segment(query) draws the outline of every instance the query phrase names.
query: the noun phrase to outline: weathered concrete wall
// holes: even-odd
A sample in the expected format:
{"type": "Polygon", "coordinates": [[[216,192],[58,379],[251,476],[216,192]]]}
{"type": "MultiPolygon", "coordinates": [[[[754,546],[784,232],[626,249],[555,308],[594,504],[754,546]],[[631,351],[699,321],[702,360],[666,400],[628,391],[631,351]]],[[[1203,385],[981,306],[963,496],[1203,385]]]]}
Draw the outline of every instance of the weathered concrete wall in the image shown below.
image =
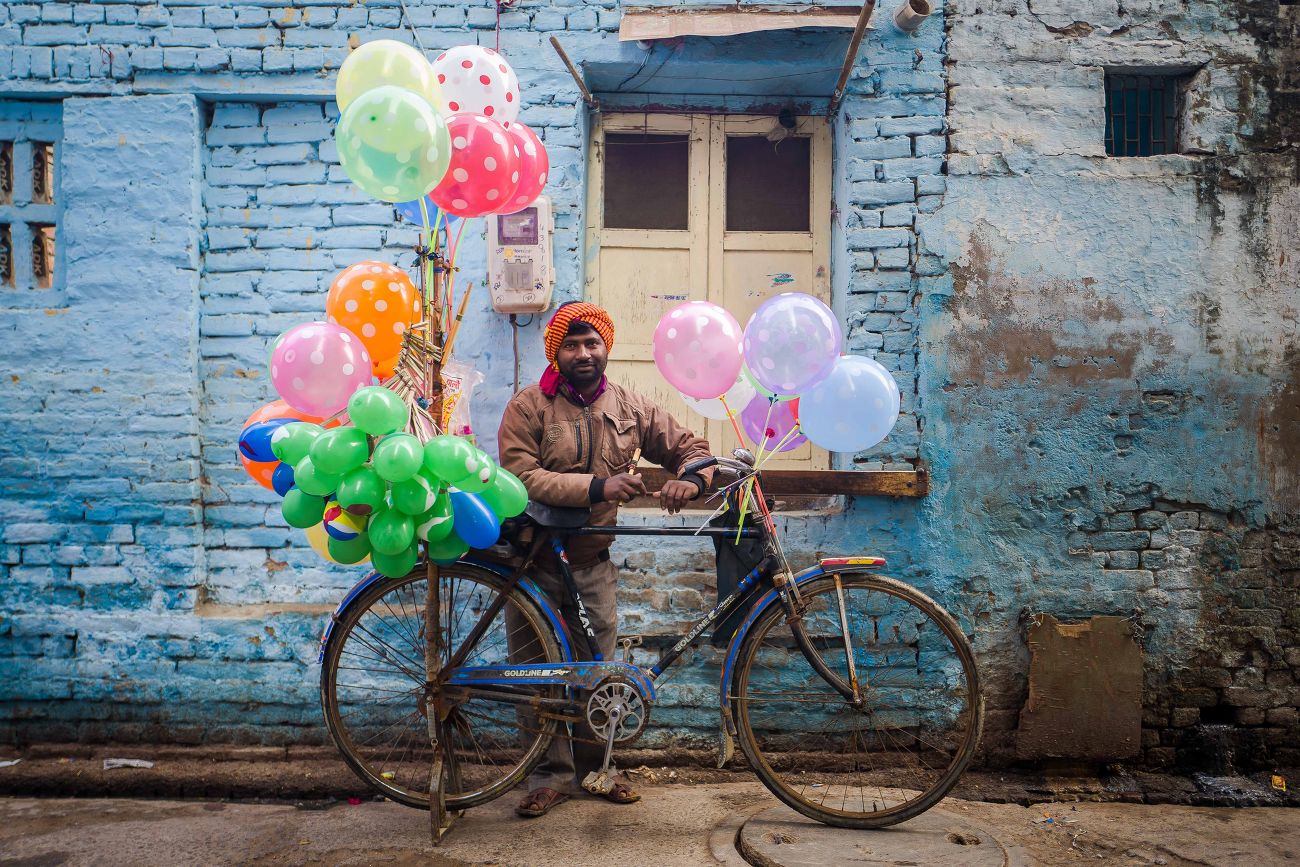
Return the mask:
{"type": "Polygon", "coordinates": [[[924,300],[922,390],[930,460],[952,468],[932,505],[959,534],[948,551],[989,594],[990,749],[1008,755],[1025,687],[1018,615],[1132,614],[1145,630],[1144,758],[1154,765],[1196,759],[1208,724],[1237,724],[1239,759],[1293,763],[1297,760],[1297,570],[1300,566],[1300,441],[1298,329],[1296,145],[1300,130],[1277,81],[1292,8],[1255,4],[1089,4],[962,1],[949,14],[949,191],[943,210],[920,229],[922,247],[950,262],[950,284],[924,300]],[[1104,68],[1195,68],[1183,155],[1121,159],[1104,156],[1104,68]]]}

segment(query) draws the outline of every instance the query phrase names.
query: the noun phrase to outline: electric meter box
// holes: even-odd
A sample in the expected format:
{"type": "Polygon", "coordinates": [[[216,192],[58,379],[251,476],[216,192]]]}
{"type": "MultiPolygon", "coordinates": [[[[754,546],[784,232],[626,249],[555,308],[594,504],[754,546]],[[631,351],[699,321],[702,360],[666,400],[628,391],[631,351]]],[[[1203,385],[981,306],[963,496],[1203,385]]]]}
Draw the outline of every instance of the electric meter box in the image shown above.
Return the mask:
{"type": "Polygon", "coordinates": [[[549,197],[539,196],[530,206],[510,215],[491,215],[487,217],[488,249],[487,275],[493,309],[503,313],[542,313],[550,306],[554,280],[552,253],[553,217],[549,197]]]}

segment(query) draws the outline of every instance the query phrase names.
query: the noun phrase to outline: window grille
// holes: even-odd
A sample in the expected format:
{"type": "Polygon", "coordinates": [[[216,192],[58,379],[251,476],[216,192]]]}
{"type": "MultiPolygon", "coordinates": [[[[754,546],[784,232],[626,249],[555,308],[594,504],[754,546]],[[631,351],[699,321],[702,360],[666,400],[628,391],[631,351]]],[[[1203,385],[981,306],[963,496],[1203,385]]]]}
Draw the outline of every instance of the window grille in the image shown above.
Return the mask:
{"type": "Polygon", "coordinates": [[[1105,147],[1108,156],[1125,157],[1138,157],[1178,152],[1178,130],[1181,111],[1181,85],[1188,78],[1181,74],[1132,74],[1107,72],[1105,77],[1106,101],[1105,147]]]}
{"type": "Polygon", "coordinates": [[[62,107],[60,103],[0,100],[0,286],[9,291],[0,302],[0,306],[29,303],[47,306],[59,303],[63,280],[59,233],[62,205],[59,190],[58,160],[60,151],[62,107]],[[25,302],[19,293],[32,290],[38,291],[25,302]]]}

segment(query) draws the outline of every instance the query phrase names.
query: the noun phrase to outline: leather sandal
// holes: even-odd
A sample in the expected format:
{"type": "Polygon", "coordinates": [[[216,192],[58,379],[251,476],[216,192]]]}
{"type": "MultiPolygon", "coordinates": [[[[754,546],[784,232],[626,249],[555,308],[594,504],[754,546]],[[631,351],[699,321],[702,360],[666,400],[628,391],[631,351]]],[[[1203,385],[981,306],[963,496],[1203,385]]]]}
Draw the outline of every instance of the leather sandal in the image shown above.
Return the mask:
{"type": "Polygon", "coordinates": [[[516,807],[516,814],[522,817],[533,818],[543,816],[554,807],[563,802],[569,800],[570,796],[546,787],[541,787],[531,791],[516,807]]]}
{"type": "Polygon", "coordinates": [[[601,796],[615,804],[630,804],[641,800],[641,795],[633,790],[628,782],[616,781],[608,792],[601,796]]]}

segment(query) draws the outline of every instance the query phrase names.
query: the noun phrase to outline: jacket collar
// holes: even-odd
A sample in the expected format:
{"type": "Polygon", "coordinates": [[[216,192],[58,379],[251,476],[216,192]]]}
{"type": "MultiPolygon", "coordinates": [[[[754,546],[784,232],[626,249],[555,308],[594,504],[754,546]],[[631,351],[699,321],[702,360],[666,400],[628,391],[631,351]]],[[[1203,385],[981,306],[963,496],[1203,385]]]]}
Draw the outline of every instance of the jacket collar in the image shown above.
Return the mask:
{"type": "Polygon", "coordinates": [[[563,394],[566,399],[578,406],[585,407],[594,405],[605,392],[608,386],[607,377],[603,375],[591,400],[584,399],[553,366],[548,365],[544,371],[539,381],[539,386],[542,392],[548,397],[554,398],[558,394],[563,394]]]}

